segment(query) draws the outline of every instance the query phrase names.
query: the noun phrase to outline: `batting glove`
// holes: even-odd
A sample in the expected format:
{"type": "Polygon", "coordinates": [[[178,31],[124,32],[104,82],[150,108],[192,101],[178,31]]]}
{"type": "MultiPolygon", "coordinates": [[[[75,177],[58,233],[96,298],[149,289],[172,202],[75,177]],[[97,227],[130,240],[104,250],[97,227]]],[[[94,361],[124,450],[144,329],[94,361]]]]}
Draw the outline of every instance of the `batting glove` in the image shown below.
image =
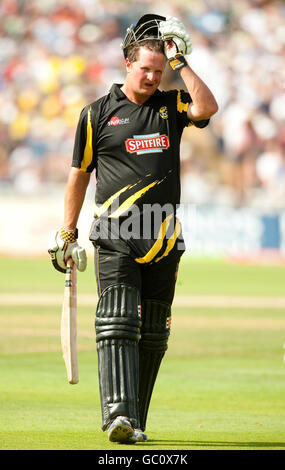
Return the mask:
{"type": "Polygon", "coordinates": [[[67,230],[61,227],[60,231],[55,231],[50,234],[49,245],[48,251],[51,257],[52,262],[54,267],[59,271],[65,273],[67,268],[66,261],[71,257],[79,271],[85,271],[87,264],[87,258],[85,250],[77,244],[78,233],[78,229],[72,230],[67,230]]]}
{"type": "Polygon", "coordinates": [[[159,25],[159,30],[165,42],[165,53],[173,70],[177,70],[187,65],[184,55],[192,53],[192,46],[191,42],[190,37],[181,21],[174,17],[166,17],[166,21],[161,21],[159,25]]]}

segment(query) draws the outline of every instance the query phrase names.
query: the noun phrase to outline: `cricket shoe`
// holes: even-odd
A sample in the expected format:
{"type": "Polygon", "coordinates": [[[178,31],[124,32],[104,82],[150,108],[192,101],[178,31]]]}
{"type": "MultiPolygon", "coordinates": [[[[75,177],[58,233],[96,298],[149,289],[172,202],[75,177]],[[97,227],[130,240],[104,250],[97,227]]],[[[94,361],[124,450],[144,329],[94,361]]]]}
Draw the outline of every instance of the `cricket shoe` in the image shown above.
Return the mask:
{"type": "Polygon", "coordinates": [[[146,442],[147,440],[147,435],[140,429],[134,429],[134,436],[135,442],[146,442]]]}
{"type": "Polygon", "coordinates": [[[108,431],[108,435],[109,441],[113,442],[124,443],[133,443],[137,442],[135,436],[135,432],[131,425],[130,421],[126,417],[122,416],[117,416],[114,420],[109,427],[108,431]]]}

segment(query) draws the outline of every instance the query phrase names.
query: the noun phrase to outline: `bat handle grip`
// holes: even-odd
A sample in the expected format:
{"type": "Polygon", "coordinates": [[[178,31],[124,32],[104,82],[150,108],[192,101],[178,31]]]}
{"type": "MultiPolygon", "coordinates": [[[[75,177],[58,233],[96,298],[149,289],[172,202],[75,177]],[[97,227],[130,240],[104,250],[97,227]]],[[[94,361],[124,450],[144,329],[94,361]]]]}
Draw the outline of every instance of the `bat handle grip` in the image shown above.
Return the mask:
{"type": "Polygon", "coordinates": [[[67,267],[66,278],[66,282],[70,283],[72,289],[72,293],[75,294],[76,292],[77,276],[76,265],[72,258],[70,257],[67,261],[66,263],[67,267]]]}
{"type": "Polygon", "coordinates": [[[68,269],[69,267],[68,271],[70,271],[73,276],[74,279],[76,275],[76,265],[72,258],[71,257],[69,258],[68,259],[66,263],[68,269]]]}

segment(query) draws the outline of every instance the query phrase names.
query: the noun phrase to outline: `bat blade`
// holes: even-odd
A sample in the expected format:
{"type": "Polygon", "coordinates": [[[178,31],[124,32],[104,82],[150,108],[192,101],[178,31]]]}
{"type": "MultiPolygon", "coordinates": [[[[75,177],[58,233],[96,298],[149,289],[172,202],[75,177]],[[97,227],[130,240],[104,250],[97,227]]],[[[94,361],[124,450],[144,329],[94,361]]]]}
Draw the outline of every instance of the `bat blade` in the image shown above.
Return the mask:
{"type": "Polygon", "coordinates": [[[78,373],[77,344],[77,278],[76,267],[72,260],[68,260],[65,278],[65,284],[61,320],[61,342],[63,357],[65,362],[67,373],[69,384],[77,384],[79,380],[78,373]]]}

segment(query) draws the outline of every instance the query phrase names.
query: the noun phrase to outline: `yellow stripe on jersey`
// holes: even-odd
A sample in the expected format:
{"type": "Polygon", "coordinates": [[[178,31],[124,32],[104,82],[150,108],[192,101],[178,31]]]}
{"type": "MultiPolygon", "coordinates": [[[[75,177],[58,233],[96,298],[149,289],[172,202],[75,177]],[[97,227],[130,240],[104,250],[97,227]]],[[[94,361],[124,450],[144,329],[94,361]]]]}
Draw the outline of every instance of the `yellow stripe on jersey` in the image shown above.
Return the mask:
{"type": "Polygon", "coordinates": [[[183,112],[187,112],[189,104],[191,103],[187,102],[189,103],[183,103],[181,99],[181,90],[176,90],[178,91],[177,96],[177,108],[178,112],[182,113],[183,112]]]}
{"type": "Polygon", "coordinates": [[[99,217],[105,212],[119,195],[125,191],[131,186],[129,185],[126,186],[111,196],[99,207],[96,204],[95,207],[95,215],[99,217]]]}
{"type": "Polygon", "coordinates": [[[132,206],[137,199],[138,199],[146,192],[154,186],[159,183],[158,179],[150,184],[135,193],[124,201],[115,212],[110,215],[109,214],[109,218],[117,218],[119,217],[132,206]]]}
{"type": "Polygon", "coordinates": [[[152,247],[144,257],[136,258],[135,261],[142,264],[151,262],[160,250],[162,248],[163,242],[171,220],[174,214],[170,214],[162,223],[160,227],[159,233],[156,241],[152,247]]]}
{"type": "Polygon", "coordinates": [[[82,161],[80,170],[84,172],[86,172],[88,167],[92,162],[93,157],[92,136],[91,112],[91,107],[90,106],[88,110],[87,125],[87,136],[83,159],[82,161]]]}
{"type": "Polygon", "coordinates": [[[170,238],[168,239],[166,248],[162,256],[161,256],[154,261],[157,262],[169,254],[169,253],[173,248],[177,239],[181,232],[181,225],[179,220],[177,219],[173,234],[172,234],[170,238]]]}

